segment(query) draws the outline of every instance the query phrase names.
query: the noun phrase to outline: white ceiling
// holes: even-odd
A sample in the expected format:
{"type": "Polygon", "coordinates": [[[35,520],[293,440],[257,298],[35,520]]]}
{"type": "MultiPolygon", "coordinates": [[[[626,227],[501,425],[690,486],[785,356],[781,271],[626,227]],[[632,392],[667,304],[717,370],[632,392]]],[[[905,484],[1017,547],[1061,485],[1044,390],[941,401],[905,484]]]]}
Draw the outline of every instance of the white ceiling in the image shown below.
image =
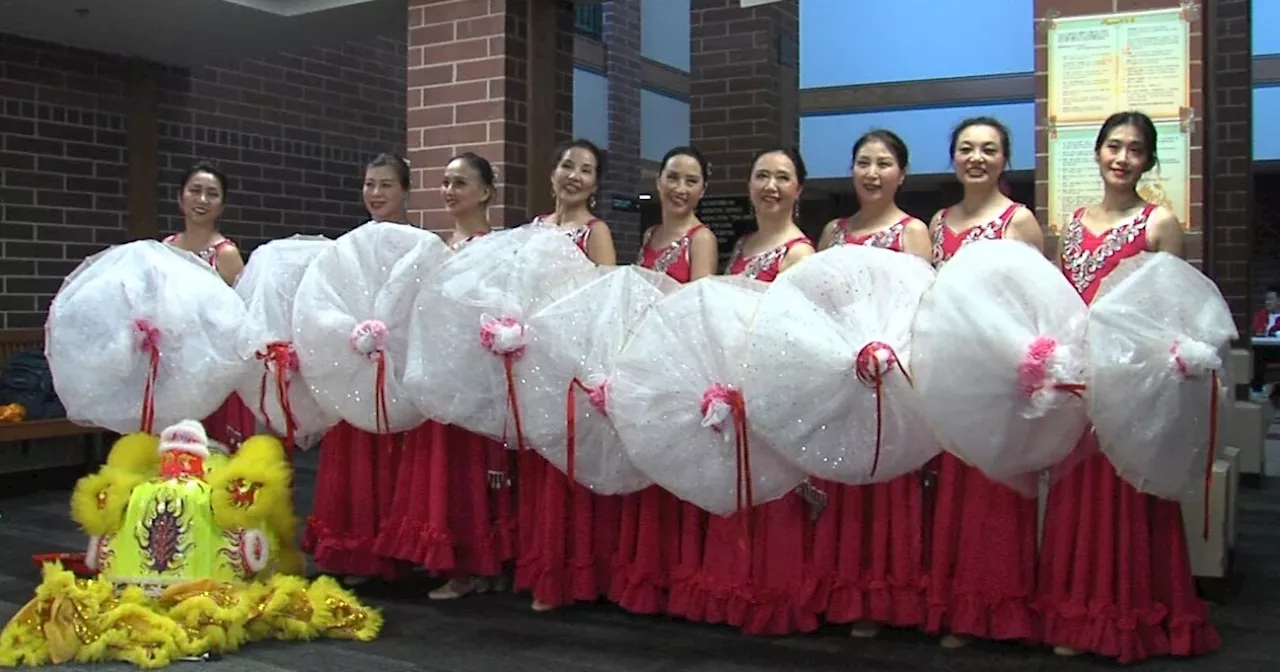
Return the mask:
{"type": "Polygon", "coordinates": [[[0,0],[0,31],[81,48],[124,55],[179,66],[214,65],[248,57],[312,46],[326,46],[384,36],[403,38],[406,28],[406,4],[404,0],[0,0]]]}

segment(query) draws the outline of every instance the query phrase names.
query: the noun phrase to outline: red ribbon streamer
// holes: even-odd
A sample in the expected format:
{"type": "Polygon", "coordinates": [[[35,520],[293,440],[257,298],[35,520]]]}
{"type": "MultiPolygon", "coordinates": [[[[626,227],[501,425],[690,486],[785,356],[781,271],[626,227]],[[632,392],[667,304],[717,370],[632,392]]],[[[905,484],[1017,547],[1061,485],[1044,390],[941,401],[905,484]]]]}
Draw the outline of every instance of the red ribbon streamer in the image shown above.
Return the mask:
{"type": "Polygon", "coordinates": [[[298,362],[295,350],[289,341],[272,341],[266,344],[265,351],[255,352],[256,359],[263,362],[264,368],[260,384],[259,407],[263,420],[270,424],[265,404],[267,391],[268,377],[271,371],[271,364],[275,366],[275,379],[276,393],[279,398],[285,422],[286,451],[291,460],[295,446],[295,440],[297,425],[296,418],[292,411],[288,394],[290,385],[289,374],[298,370],[298,362]]]}
{"type": "Polygon", "coordinates": [[[517,450],[523,450],[525,446],[522,423],[518,405],[517,394],[514,372],[514,363],[523,351],[517,351],[501,355],[506,379],[507,397],[515,427],[517,444],[517,450]]]}
{"type": "Polygon", "coordinates": [[[582,390],[588,397],[592,406],[598,410],[601,414],[605,413],[603,394],[601,393],[604,386],[596,387],[589,386],[578,378],[574,378],[567,387],[566,402],[567,411],[566,418],[566,474],[569,481],[575,482],[576,466],[576,401],[575,388],[582,390]]]}
{"type": "Polygon", "coordinates": [[[754,486],[750,458],[748,426],[744,397],[738,389],[729,389],[729,399],[734,421],[735,443],[737,458],[737,507],[744,520],[746,546],[750,549],[753,532],[752,510],[754,506],[754,486]]]}
{"type": "Polygon", "coordinates": [[[911,379],[892,347],[885,343],[873,341],[863,346],[855,358],[855,372],[859,381],[874,389],[876,402],[876,441],[870,477],[875,477],[882,452],[883,434],[883,389],[886,373],[896,367],[911,385],[911,379]],[[884,352],[888,354],[887,370],[882,371],[876,352],[884,352]]]}
{"type": "Polygon", "coordinates": [[[148,434],[153,433],[155,418],[155,390],[158,373],[158,367],[160,354],[158,349],[159,331],[148,320],[135,320],[135,328],[142,336],[140,350],[147,353],[149,358],[147,377],[144,388],[140,424],[140,431],[148,434]]]}
{"type": "Polygon", "coordinates": [[[1213,469],[1216,456],[1216,446],[1218,434],[1218,420],[1220,388],[1218,374],[1215,369],[1211,375],[1212,389],[1211,394],[1209,454],[1206,467],[1205,476],[1202,533],[1204,539],[1208,540],[1210,528],[1210,491],[1212,484],[1213,469]]]}
{"type": "Polygon", "coordinates": [[[390,433],[389,414],[387,408],[386,387],[386,363],[385,352],[380,349],[371,354],[376,361],[375,378],[375,424],[377,433],[381,435],[390,433]]]}
{"type": "Polygon", "coordinates": [[[750,461],[749,436],[749,429],[746,412],[745,399],[740,390],[733,387],[715,384],[705,393],[701,405],[701,410],[705,418],[712,403],[722,401],[729,405],[734,425],[737,474],[736,505],[738,514],[742,516],[742,522],[744,529],[743,546],[749,548],[753,532],[752,509],[754,505],[754,486],[750,461]]]}

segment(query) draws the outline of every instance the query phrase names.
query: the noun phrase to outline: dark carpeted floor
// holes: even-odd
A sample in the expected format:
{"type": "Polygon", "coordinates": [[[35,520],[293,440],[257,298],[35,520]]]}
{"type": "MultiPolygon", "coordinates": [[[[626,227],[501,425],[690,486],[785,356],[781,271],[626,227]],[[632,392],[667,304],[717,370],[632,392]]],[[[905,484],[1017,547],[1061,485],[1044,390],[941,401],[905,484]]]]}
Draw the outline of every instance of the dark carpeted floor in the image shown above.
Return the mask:
{"type": "MultiPolygon", "coordinates": [[[[1042,649],[979,643],[959,651],[943,651],[934,641],[910,632],[892,632],[872,641],[849,639],[847,630],[833,628],[814,635],[779,639],[746,639],[731,629],[629,615],[607,605],[574,608],[551,614],[532,613],[528,598],[507,594],[481,596],[445,603],[428,602],[424,594],[435,584],[425,579],[402,586],[364,586],[362,594],[385,610],[387,626],[381,638],[373,643],[321,642],[302,644],[255,644],[218,662],[178,664],[169,669],[231,672],[313,671],[317,672],[426,670],[432,672],[804,672],[845,671],[862,672],[934,670],[999,672],[1064,671],[1116,669],[1110,662],[1084,657],[1063,660],[1042,649]]],[[[1212,607],[1212,617],[1223,637],[1223,649],[1215,655],[1191,660],[1162,659],[1136,666],[1136,670],[1220,671],[1241,672],[1280,670],[1280,485],[1258,490],[1242,490],[1237,566],[1242,588],[1225,604],[1212,607]]],[[[67,516],[69,477],[47,474],[38,480],[33,477],[0,479],[0,552],[0,618],[6,620],[30,597],[39,574],[29,559],[34,552],[82,549],[84,539],[67,516]]],[[[297,489],[300,510],[309,509],[315,462],[313,455],[300,459],[297,489]]],[[[64,666],[65,670],[116,670],[127,666],[64,666]]]]}

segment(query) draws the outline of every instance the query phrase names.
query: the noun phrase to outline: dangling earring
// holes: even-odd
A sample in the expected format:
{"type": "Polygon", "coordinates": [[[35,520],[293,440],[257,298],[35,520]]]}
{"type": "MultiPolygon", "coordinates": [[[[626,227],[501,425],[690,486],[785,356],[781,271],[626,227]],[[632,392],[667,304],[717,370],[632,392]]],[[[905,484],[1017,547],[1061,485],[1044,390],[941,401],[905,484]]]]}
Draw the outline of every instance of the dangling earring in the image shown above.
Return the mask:
{"type": "Polygon", "coordinates": [[[588,203],[588,208],[590,211],[594,211],[596,207],[597,202],[596,197],[593,193],[589,198],[588,203]]]}

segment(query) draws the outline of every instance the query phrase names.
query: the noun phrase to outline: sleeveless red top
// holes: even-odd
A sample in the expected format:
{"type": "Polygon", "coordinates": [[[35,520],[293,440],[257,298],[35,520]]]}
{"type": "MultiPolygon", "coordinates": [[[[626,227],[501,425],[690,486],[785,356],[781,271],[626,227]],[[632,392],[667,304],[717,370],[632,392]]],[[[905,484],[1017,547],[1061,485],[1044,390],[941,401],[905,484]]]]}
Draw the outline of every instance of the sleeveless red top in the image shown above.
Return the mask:
{"type": "Polygon", "coordinates": [[[849,230],[850,218],[842,218],[838,219],[833,232],[832,247],[843,245],[859,245],[882,248],[900,252],[903,251],[903,238],[906,227],[913,218],[908,215],[886,228],[862,235],[857,235],[849,230]]]}
{"type": "Polygon", "coordinates": [[[743,251],[745,244],[752,236],[747,236],[739,240],[733,251],[727,274],[732,275],[740,275],[747,278],[767,282],[773,282],[780,272],[782,263],[790,249],[798,244],[804,243],[812,245],[811,241],[804,235],[787,241],[773,248],[751,256],[743,256],[743,251]]]}
{"type": "Polygon", "coordinates": [[[940,268],[956,254],[964,245],[977,240],[1004,239],[1010,221],[1016,212],[1025,206],[1013,202],[997,218],[986,223],[970,227],[960,232],[953,232],[946,224],[949,208],[943,210],[938,226],[934,229],[932,237],[932,256],[935,267],[940,268]]]}
{"type": "Polygon", "coordinates": [[[587,223],[581,226],[572,228],[566,228],[544,221],[550,214],[537,216],[532,223],[536,225],[549,226],[559,229],[585,254],[587,253],[587,244],[590,233],[595,224],[601,220],[594,218],[590,219],[587,223]]]}
{"type": "MultiPolygon", "coordinates": [[[[223,240],[219,241],[200,251],[195,253],[198,257],[208,263],[216,270],[217,268],[217,256],[219,251],[226,247],[235,245],[232,240],[224,238],[223,240]]],[[[163,243],[176,246],[176,244],[179,234],[171,234],[162,240],[163,243]]]]}
{"type": "Polygon", "coordinates": [[[649,242],[656,227],[652,227],[645,232],[641,248],[636,263],[641,267],[665,274],[680,283],[688,283],[691,278],[691,247],[694,234],[705,226],[701,224],[690,229],[682,237],[659,249],[650,248],[649,242]]]}

